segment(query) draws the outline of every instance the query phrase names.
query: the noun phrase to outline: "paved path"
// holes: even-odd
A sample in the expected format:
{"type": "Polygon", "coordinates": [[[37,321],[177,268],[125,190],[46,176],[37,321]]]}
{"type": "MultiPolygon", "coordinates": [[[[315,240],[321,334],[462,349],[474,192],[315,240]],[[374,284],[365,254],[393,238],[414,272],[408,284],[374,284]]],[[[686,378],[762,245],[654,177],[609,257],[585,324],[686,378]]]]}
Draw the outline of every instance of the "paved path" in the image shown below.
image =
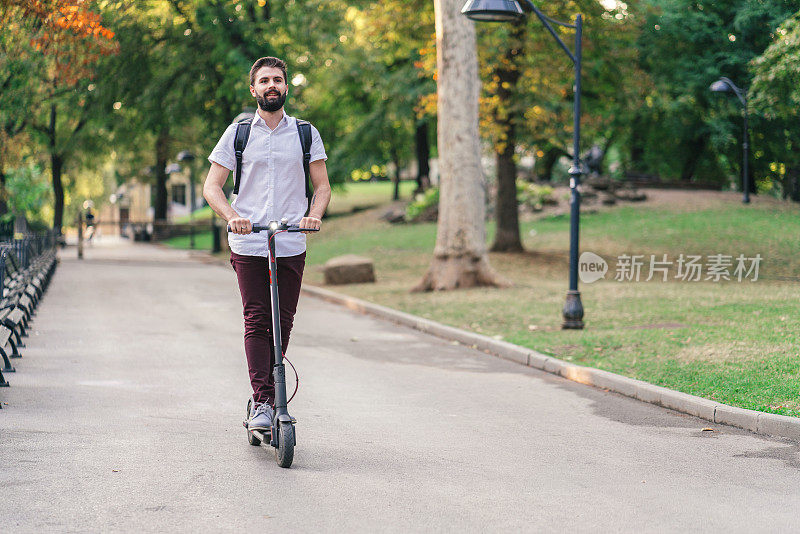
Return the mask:
{"type": "Polygon", "coordinates": [[[142,245],[90,248],[81,264],[68,249],[40,309],[31,338],[9,389],[0,390],[5,409],[0,412],[0,532],[244,532],[250,529],[297,532],[722,531],[796,531],[800,528],[800,447],[721,426],[713,433],[700,431],[709,423],[586,387],[303,296],[289,353],[301,372],[301,390],[291,407],[298,420],[298,445],[293,469],[281,470],[267,451],[247,445],[241,422],[249,389],[241,339],[240,302],[232,270],[195,261],[185,254],[142,245]]]}

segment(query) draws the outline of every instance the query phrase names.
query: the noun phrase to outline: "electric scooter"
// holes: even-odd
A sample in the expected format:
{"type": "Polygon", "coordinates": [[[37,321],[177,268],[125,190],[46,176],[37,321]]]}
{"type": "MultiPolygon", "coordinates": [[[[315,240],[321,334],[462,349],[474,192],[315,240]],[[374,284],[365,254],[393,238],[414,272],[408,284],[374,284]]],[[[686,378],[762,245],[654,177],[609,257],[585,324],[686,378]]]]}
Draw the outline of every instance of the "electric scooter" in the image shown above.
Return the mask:
{"type": "MultiPolygon", "coordinates": [[[[247,429],[249,445],[265,447],[265,449],[274,448],[277,463],[280,467],[287,468],[292,465],[296,440],[295,429],[296,419],[290,416],[287,410],[287,401],[285,371],[281,337],[279,297],[277,281],[277,263],[275,257],[274,236],[279,233],[286,232],[319,231],[315,229],[302,229],[297,225],[289,225],[285,217],[280,222],[272,221],[265,226],[253,225],[252,232],[257,233],[265,231],[268,235],[272,325],[275,360],[273,371],[275,391],[275,397],[274,416],[271,429],[264,431],[247,429]]],[[[251,396],[247,404],[247,417],[244,423],[245,429],[250,415],[253,400],[251,396]]]]}

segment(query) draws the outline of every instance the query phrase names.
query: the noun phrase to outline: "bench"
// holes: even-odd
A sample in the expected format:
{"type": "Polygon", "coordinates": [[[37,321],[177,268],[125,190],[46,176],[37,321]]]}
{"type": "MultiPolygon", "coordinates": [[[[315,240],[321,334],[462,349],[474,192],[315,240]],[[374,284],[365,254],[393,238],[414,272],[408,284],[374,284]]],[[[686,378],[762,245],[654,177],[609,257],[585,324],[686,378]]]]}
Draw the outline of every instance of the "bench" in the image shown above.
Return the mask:
{"type": "Polygon", "coordinates": [[[19,349],[25,347],[23,338],[28,336],[30,325],[36,309],[48,286],[57,265],[55,249],[55,241],[50,235],[0,243],[0,355],[2,362],[0,369],[0,387],[9,387],[2,372],[15,372],[10,359],[23,357],[19,349]]]}

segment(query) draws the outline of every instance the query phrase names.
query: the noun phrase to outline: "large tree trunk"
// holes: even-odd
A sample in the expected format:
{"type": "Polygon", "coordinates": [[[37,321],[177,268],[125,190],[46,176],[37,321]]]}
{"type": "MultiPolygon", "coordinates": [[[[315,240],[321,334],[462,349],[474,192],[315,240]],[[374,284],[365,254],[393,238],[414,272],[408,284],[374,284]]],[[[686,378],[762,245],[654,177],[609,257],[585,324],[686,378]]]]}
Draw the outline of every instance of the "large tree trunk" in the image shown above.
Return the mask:
{"type": "Polygon", "coordinates": [[[790,199],[796,202],[800,202],[800,166],[788,166],[783,182],[783,199],[790,199]]]}
{"type": "Polygon", "coordinates": [[[166,184],[168,176],[166,173],[166,167],[169,155],[169,142],[167,130],[162,130],[157,137],[155,149],[156,155],[156,166],[155,170],[156,184],[156,194],[154,210],[154,217],[156,221],[162,221],[167,219],[167,189],[166,184]]]}
{"type": "Polygon", "coordinates": [[[438,138],[440,175],[440,194],[437,236],[432,265],[415,290],[446,290],[478,286],[494,286],[503,284],[488,262],[485,240],[485,190],[480,158],[480,147],[478,131],[478,100],[480,83],[478,75],[474,24],[461,14],[463,0],[434,0],[436,24],[437,54],[438,138]]]}
{"type": "Polygon", "coordinates": [[[515,24],[511,35],[512,43],[505,52],[505,61],[500,61],[494,71],[497,81],[496,94],[499,100],[494,112],[494,118],[502,137],[495,142],[494,147],[497,164],[497,190],[495,206],[496,234],[491,248],[492,252],[523,252],[520,236],[516,184],[517,166],[514,160],[516,141],[515,114],[511,112],[519,76],[517,64],[522,54],[521,44],[525,27],[521,24],[515,24]]]}
{"type": "Polygon", "coordinates": [[[638,113],[632,122],[631,133],[628,147],[630,150],[630,170],[641,172],[645,170],[645,164],[644,160],[645,152],[645,143],[647,127],[647,119],[638,113]]]}
{"type": "Polygon", "coordinates": [[[62,177],[63,161],[60,155],[51,152],[51,159],[52,181],[54,196],[54,211],[53,228],[56,235],[60,235],[63,223],[64,205],[64,191],[62,177]]]}
{"type": "Polygon", "coordinates": [[[428,133],[428,121],[422,120],[417,123],[415,134],[417,165],[417,187],[414,194],[423,192],[430,187],[430,168],[429,164],[430,154],[430,145],[428,133]]]}
{"type": "Polygon", "coordinates": [[[4,171],[5,165],[3,158],[3,148],[5,147],[0,147],[0,217],[8,213],[8,206],[7,202],[8,198],[8,194],[6,188],[6,175],[4,171]]]}
{"type": "MultiPolygon", "coordinates": [[[[748,183],[749,193],[752,195],[757,195],[758,193],[756,181],[756,176],[755,169],[753,163],[752,156],[751,156],[750,163],[748,169],[748,183]]],[[[741,187],[743,193],[744,190],[744,185],[742,182],[741,187]]]]}
{"type": "Polygon", "coordinates": [[[61,230],[63,225],[64,203],[64,191],[62,178],[63,164],[63,160],[61,156],[57,151],[56,140],[56,129],[57,113],[56,104],[51,104],[50,120],[48,130],[49,144],[51,163],[51,173],[54,196],[54,208],[53,229],[56,235],[61,235],[61,230]]]}
{"type": "Polygon", "coordinates": [[[492,252],[520,252],[524,250],[521,242],[519,228],[518,205],[516,191],[516,182],[517,166],[513,159],[514,153],[514,145],[508,144],[503,151],[496,153],[498,180],[497,196],[495,205],[496,233],[494,241],[491,247],[492,252]]]}
{"type": "Polygon", "coordinates": [[[399,200],[400,196],[400,161],[399,154],[395,144],[392,144],[390,151],[391,153],[391,158],[395,168],[392,179],[394,187],[393,188],[393,201],[399,200]]]}
{"type": "Polygon", "coordinates": [[[695,138],[690,141],[680,178],[683,181],[690,181],[694,176],[707,143],[707,136],[701,136],[695,138]]]}

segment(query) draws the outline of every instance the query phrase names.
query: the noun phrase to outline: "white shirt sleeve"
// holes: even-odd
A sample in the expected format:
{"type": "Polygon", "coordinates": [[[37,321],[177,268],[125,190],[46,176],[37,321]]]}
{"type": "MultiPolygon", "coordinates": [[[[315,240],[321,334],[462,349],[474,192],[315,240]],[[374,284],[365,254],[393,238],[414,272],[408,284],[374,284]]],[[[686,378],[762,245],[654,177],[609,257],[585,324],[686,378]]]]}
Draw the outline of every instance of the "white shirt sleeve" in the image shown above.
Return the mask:
{"type": "Polygon", "coordinates": [[[229,170],[234,172],[235,166],[235,161],[234,141],[236,124],[230,124],[227,128],[207,159],[211,162],[215,162],[229,170]]]}
{"type": "Polygon", "coordinates": [[[327,160],[327,156],[325,150],[321,137],[317,129],[311,124],[312,142],[310,150],[310,160],[311,162],[319,160],[327,160]]]}

